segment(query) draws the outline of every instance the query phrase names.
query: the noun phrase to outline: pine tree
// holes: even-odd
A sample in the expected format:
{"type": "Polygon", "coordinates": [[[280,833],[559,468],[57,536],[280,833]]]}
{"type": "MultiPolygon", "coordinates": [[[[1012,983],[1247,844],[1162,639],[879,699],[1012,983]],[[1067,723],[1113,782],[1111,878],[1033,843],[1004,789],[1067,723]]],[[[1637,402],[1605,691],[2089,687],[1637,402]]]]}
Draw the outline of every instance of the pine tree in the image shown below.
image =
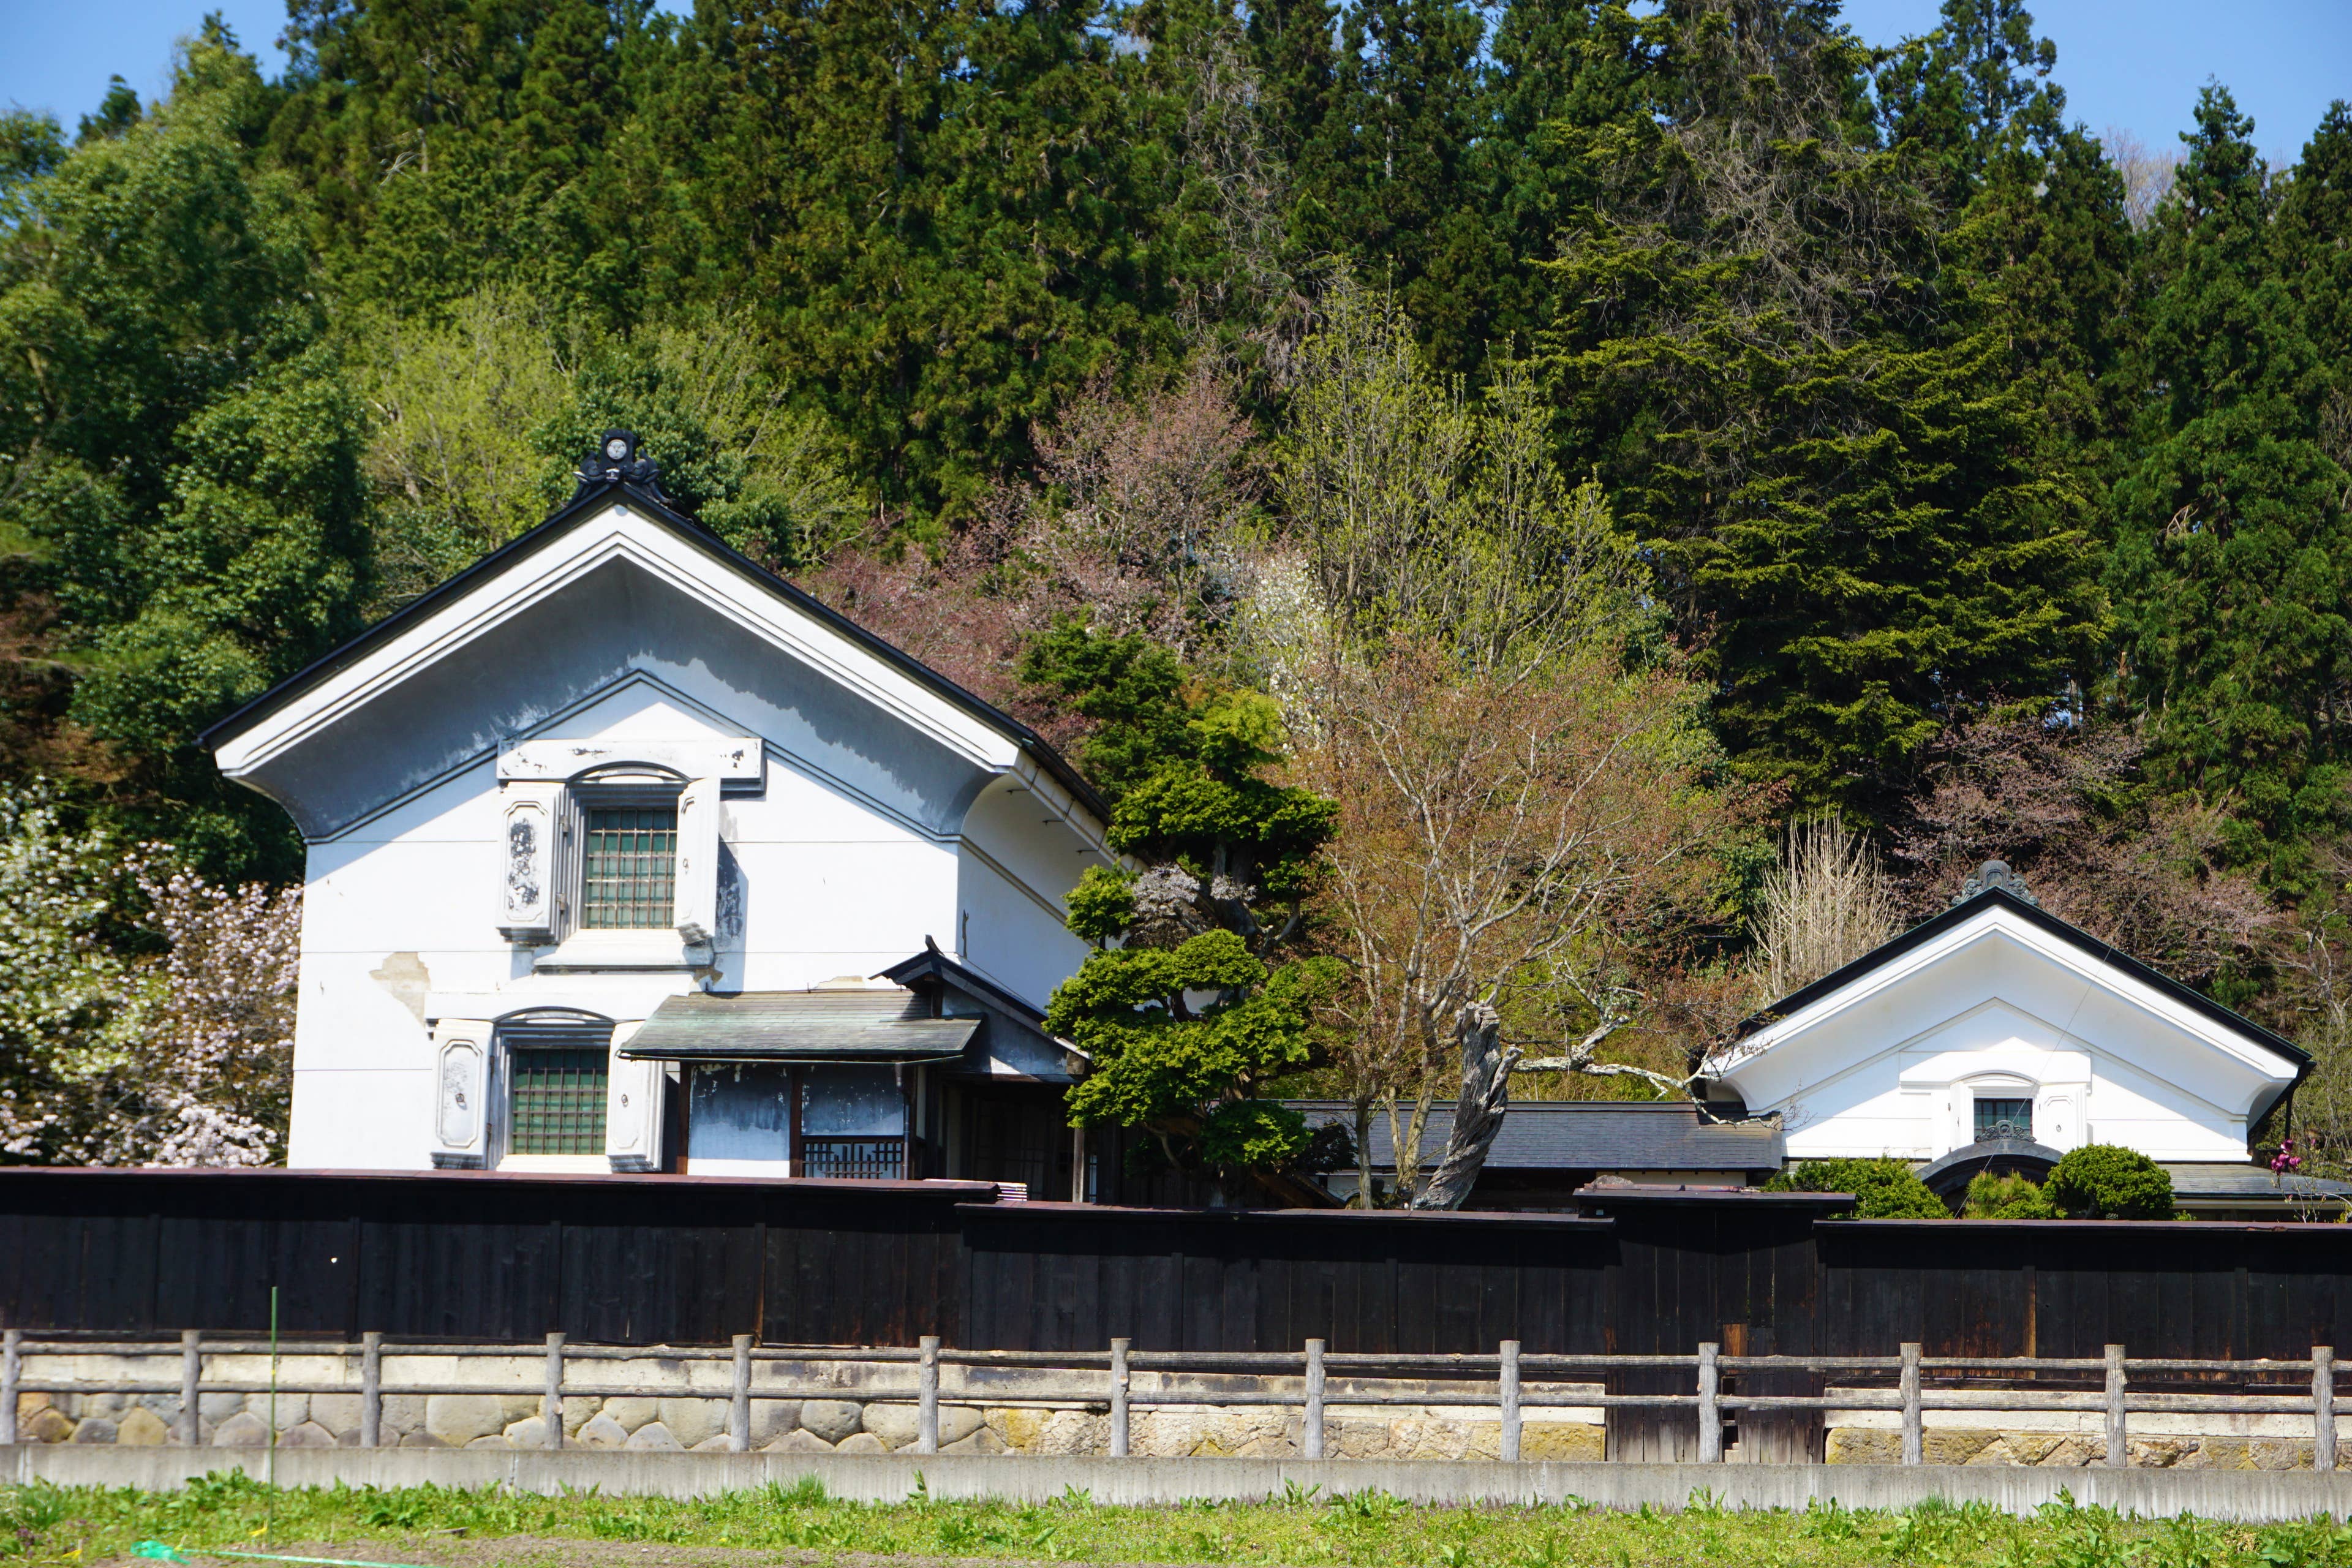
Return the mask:
{"type": "Polygon", "coordinates": [[[1364,282],[1393,293],[1422,331],[1433,363],[1452,373],[1472,372],[1484,361],[1495,296],[1510,270],[1512,258],[1486,220],[1476,182],[1475,150],[1485,126],[1481,13],[1461,0],[1366,0],[1343,13],[1330,108],[1297,155],[1293,230],[1308,251],[1349,258],[1364,282]]]}
{"type": "Polygon", "coordinates": [[[1027,461],[1029,429],[1097,374],[1167,358],[1179,343],[1173,311],[1182,258],[1162,253],[1164,209],[1175,191],[1161,150],[1138,135],[1142,62],[1110,47],[1110,15],[1092,3],[1001,8],[940,0],[884,5],[875,0],[761,0],[698,27],[687,41],[690,64],[661,109],[664,157],[693,203],[673,224],[697,254],[663,264],[723,297],[752,294],[776,339],[778,374],[845,432],[858,468],[889,504],[925,518],[952,518],[975,504],[993,478],[1027,461]]]}
{"type": "Polygon", "coordinates": [[[645,237],[640,195],[615,175],[611,156],[635,118],[635,80],[646,72],[643,56],[667,57],[664,32],[647,26],[650,0],[372,0],[363,5],[322,1],[298,5],[289,30],[291,96],[268,127],[271,148],[319,205],[318,249],[349,300],[401,312],[435,311],[488,283],[509,282],[538,290],[551,305],[625,321],[644,305],[635,250],[645,237]]]}
{"type": "Polygon", "coordinates": [[[2011,383],[1997,326],[1972,326],[1940,292],[1938,209],[1898,151],[1877,149],[1861,118],[1860,51],[1827,5],[1675,0],[1653,26],[1662,50],[1655,110],[1578,139],[1579,153],[1606,173],[1607,196],[1563,237],[1554,357],[1579,434],[1595,447],[1620,518],[1652,540],[1682,622],[1718,684],[1714,717],[1728,750],[1751,776],[1787,781],[1800,802],[1882,810],[1928,739],[1951,720],[1993,703],[2048,703],[2086,659],[2101,624],[2081,493],[2035,464],[2034,408],[2011,383]]]}
{"type": "Polygon", "coordinates": [[[1555,309],[1548,295],[1551,275],[1534,264],[1550,258],[1554,238],[1569,216],[1601,195],[1592,169],[1574,153],[1574,141],[1643,110],[1655,50],[1624,5],[1587,0],[1517,0],[1505,8],[1493,34],[1485,135],[1478,152],[1476,177],[1486,205],[1486,220],[1511,262],[1486,317],[1494,345],[1523,353],[1555,309]]]}
{"type": "Polygon", "coordinates": [[[2346,511],[2347,471],[2322,449],[2319,425],[2330,380],[2273,236],[2274,187],[2251,140],[2253,127],[2224,88],[2205,89],[2173,197],[2159,213],[2152,263],[2159,286],[2150,307],[2137,464],[2114,492],[2115,553],[2109,569],[2122,625],[2126,690],[2152,728],[2160,774],[2233,813],[2233,850],[2289,889],[2302,882],[2307,837],[2342,817],[2347,744],[2344,694],[2352,668],[2352,522],[2346,511]]]}

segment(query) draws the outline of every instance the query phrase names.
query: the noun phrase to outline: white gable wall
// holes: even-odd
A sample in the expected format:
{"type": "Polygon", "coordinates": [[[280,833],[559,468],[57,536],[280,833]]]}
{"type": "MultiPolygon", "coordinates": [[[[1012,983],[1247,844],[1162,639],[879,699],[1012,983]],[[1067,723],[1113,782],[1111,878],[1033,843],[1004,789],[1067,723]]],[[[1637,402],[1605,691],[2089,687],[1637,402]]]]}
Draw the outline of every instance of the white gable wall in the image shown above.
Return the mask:
{"type": "Polygon", "coordinates": [[[1041,1008],[1046,1005],[1055,987],[1082,964],[1088,948],[1063,924],[1063,900],[1096,857],[1082,854],[1053,803],[1029,781],[1006,777],[985,790],[966,816],[958,874],[956,940],[940,931],[940,942],[972,969],[1041,1008]]]}
{"type": "Polygon", "coordinates": [[[436,1019],[494,1019],[534,1007],[576,1007],[615,1019],[619,1041],[665,997],[692,989],[788,990],[885,969],[937,941],[1014,993],[1042,1005],[1086,951],[1060,923],[1060,900],[1086,866],[1104,860],[1098,828],[1006,740],[803,614],[738,584],[735,603],[712,603],[726,583],[664,527],[615,509],[471,593],[221,748],[223,766],[287,801],[300,820],[341,819],[310,843],[289,1163],[310,1168],[420,1168],[430,1164],[436,1090],[436,1019]],[[730,784],[720,804],[721,871],[740,894],[740,926],[721,931],[706,967],[551,971],[546,951],[509,942],[499,928],[508,846],[499,755],[526,743],[533,756],[624,758],[634,749],[740,743],[751,739],[758,777],[730,784]],[[464,646],[466,626],[494,626],[503,665],[464,646]],[[532,679],[517,681],[514,649],[528,649],[532,679]],[[404,752],[399,740],[410,721],[426,741],[404,752]],[[745,644],[746,626],[776,641],[745,644]]]}
{"type": "Polygon", "coordinates": [[[1717,1061],[1717,1075],[1756,1112],[1781,1116],[1790,1159],[1883,1156],[1930,1161],[1974,1142],[1974,1102],[1979,1097],[2032,1100],[2035,1142],[2062,1151],[2092,1142],[2125,1144],[2163,1162],[2245,1161],[2248,1121],[2294,1079],[2296,1065],[2251,1037],[1995,902],[1972,917],[1745,1038],[1717,1061]]]}

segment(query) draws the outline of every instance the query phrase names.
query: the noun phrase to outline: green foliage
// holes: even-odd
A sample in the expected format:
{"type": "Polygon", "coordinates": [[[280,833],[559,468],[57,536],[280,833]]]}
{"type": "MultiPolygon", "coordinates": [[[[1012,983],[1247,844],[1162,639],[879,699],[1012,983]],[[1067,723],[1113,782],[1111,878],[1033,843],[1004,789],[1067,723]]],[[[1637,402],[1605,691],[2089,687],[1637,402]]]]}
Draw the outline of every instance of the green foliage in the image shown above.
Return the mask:
{"type": "Polygon", "coordinates": [[[155,1537],[193,1556],[210,1549],[249,1550],[269,1519],[278,1540],[341,1542],[342,1556],[398,1557],[393,1548],[435,1531],[492,1540],[530,1539],[533,1554],[551,1562],[583,1561],[604,1552],[592,1543],[617,1540],[766,1555],[859,1552],[885,1561],[928,1561],[946,1556],[998,1561],[1317,1562],[1364,1568],[1394,1563],[1480,1563],[1528,1568],[1597,1563],[1646,1568],[1700,1562],[1752,1562],[1799,1568],[1875,1568],[1894,1563],[1980,1568],[2336,1568],[2352,1560],[2352,1531],[2326,1518],[2256,1527],[2189,1518],[2143,1521],[2065,1500],[2018,1519],[1981,1503],[1927,1502],[1906,1511],[1734,1510],[1713,1505],[1701,1492],[1685,1509],[1619,1510],[1580,1505],[1414,1505],[1377,1490],[1339,1494],[1320,1507],[1306,1487],[1261,1502],[1122,1508],[1072,1496],[1045,1506],[917,1497],[902,1503],[862,1504],[778,1486],[679,1499],[578,1489],[557,1496],[436,1487],[273,1489],[233,1472],[197,1478],[171,1494],[46,1485],[0,1489],[0,1558],[43,1565],[128,1559],[134,1542],[155,1537]]]}
{"type": "Polygon", "coordinates": [[[2040,1186],[2020,1173],[1997,1175],[1988,1171],[1970,1179],[1959,1217],[1985,1219],[2050,1219],[2061,1217],[2040,1186]]]}
{"type": "Polygon", "coordinates": [[[1917,1176],[1908,1163],[1889,1157],[1871,1159],[1808,1160],[1773,1178],[1767,1190],[1853,1194],[1856,1200],[1853,1218],[1950,1218],[1950,1210],[1917,1176]]]}
{"type": "Polygon", "coordinates": [[[81,671],[72,712],[92,735],[136,761],[140,795],[210,868],[288,869],[291,841],[276,812],[222,785],[207,760],[181,750],[200,726],[355,632],[368,574],[359,408],[327,343],[291,185],[249,167],[241,132],[263,89],[250,60],[218,35],[192,44],[170,99],[152,115],[78,145],[49,174],[16,189],[0,252],[0,455],[9,459],[12,528],[43,560],[38,581],[55,595],[81,671]]]}
{"type": "Polygon", "coordinates": [[[2061,1158],[2042,1186],[2044,1198],[2062,1217],[2082,1219],[2170,1219],[2175,1212],[2170,1174],[2147,1155],[2121,1146],[2093,1144],[2073,1150],[2061,1158]]]}
{"type": "Polygon", "coordinates": [[[1234,1170],[1281,1170],[1296,1164],[1307,1152],[1312,1135],[1301,1112],[1268,1100],[1251,1100],[1223,1103],[1202,1121],[1199,1141],[1202,1158],[1213,1167],[1234,1170]]]}
{"type": "Polygon", "coordinates": [[[1576,138],[1580,157],[1610,184],[1610,195],[1563,230],[1554,270],[1561,305],[1549,335],[1576,437],[1591,444],[1621,519],[1654,544],[1681,625],[1709,640],[1702,659],[1721,684],[1715,717],[1726,746],[1752,776],[1788,781],[1798,802],[1881,810],[1955,710],[2057,689],[2090,658],[2102,626],[2084,494],[2033,459],[2038,414],[2013,377],[2003,331],[1955,312],[1937,287],[1937,206],[1906,149],[1876,147],[1856,122],[1859,44],[1830,24],[1828,7],[1788,6],[1767,26],[1731,28],[1712,6],[1668,5],[1648,34],[1660,52],[1647,116],[1631,116],[1576,138]]]}
{"type": "Polygon", "coordinates": [[[2307,881],[2304,847],[2313,834],[2343,821],[2346,759],[2332,704],[2352,668],[2352,474],[2327,451],[2319,425],[2333,377],[2309,331],[2306,310],[2273,241],[2275,188],[2252,142],[2253,128],[2222,88],[2206,89],[2174,195],[2158,216],[2152,268],[2161,283],[2148,310],[2139,460],[2114,492],[2116,551],[2110,567],[2129,671],[2127,693],[2147,717],[2162,775],[2232,812],[2237,854],[2292,889],[2307,881]]]}
{"type": "Polygon", "coordinates": [[[1228,1174],[1290,1166],[1309,1145],[1304,1120],[1254,1098],[1271,1080],[1308,1065],[1314,1021],[1340,982],[1337,963],[1323,958],[1276,964],[1273,956],[1296,931],[1314,856],[1331,832],[1333,804],[1262,776],[1280,758],[1281,712],[1268,698],[1194,679],[1169,652],[1138,637],[1103,637],[1066,620],[1029,647],[1022,673],[1097,723],[1080,754],[1115,799],[1108,842],[1147,866],[1141,873],[1092,868],[1067,899],[1070,930],[1097,945],[1079,973],[1055,990],[1047,1026],[1087,1052],[1091,1067],[1068,1097],[1075,1123],[1150,1128],[1172,1150],[1180,1138],[1208,1164],[1228,1174]]]}
{"type": "Polygon", "coordinates": [[[1043,689],[1093,724],[1076,752],[1091,781],[1115,801],[1150,776],[1168,760],[1192,759],[1195,751],[1188,732],[1191,712],[1184,698],[1185,673],[1173,653],[1140,636],[1101,636],[1076,620],[1066,620],[1032,642],[1024,654],[1019,674],[1025,684],[1043,689]]]}

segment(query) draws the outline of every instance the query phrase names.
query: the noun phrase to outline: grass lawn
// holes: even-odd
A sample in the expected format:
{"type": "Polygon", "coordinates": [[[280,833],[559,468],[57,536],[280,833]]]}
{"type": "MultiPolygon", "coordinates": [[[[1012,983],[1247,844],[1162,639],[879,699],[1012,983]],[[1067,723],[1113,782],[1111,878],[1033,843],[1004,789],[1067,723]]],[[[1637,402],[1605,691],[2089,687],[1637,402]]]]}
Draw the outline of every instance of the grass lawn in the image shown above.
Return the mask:
{"type": "Polygon", "coordinates": [[[2033,1520],[2015,1520],[1982,1506],[1925,1506],[1905,1512],[1732,1513],[1710,1507],[1702,1494],[1682,1513],[1623,1513],[1565,1507],[1418,1507],[1376,1492],[1328,1500],[1309,1494],[1281,1503],[1112,1509],[1076,1493],[1047,1506],[953,1502],[863,1505],[830,1500],[812,1482],[685,1501],[577,1493],[554,1498],[437,1489],[269,1490],[237,1472],[205,1478],[179,1494],[40,1486],[0,1489],[0,1564],[133,1563],[136,1543],[155,1538],[202,1562],[205,1547],[464,1568],[638,1568],[656,1563],[730,1568],[784,1563],[862,1567],[950,1562],[1200,1564],[1361,1564],[1392,1568],[1643,1568],[1654,1563],[1760,1568],[1897,1564],[2054,1568],[2352,1568],[2352,1530],[2325,1521],[2254,1528],[2183,1519],[2155,1523],[2124,1521],[2105,1510],[2053,1505],[2033,1520]]]}

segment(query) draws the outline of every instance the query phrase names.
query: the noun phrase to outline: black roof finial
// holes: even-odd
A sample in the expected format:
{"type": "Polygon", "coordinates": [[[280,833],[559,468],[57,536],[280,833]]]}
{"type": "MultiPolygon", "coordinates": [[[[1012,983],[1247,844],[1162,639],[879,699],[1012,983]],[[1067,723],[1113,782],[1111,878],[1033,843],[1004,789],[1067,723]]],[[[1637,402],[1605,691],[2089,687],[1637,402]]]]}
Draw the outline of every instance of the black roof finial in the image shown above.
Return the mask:
{"type": "Polygon", "coordinates": [[[1979,866],[1968,879],[1951,902],[1956,906],[1991,890],[1999,889],[2029,905],[2039,907],[2037,899],[2027,886],[2023,879],[2003,861],[1990,858],[1979,866]]]}
{"type": "Polygon", "coordinates": [[[667,500],[659,483],[659,465],[652,459],[639,455],[638,435],[626,429],[609,429],[600,437],[596,450],[582,459],[576,471],[581,492],[598,483],[628,482],[650,492],[657,500],[667,500]]]}

